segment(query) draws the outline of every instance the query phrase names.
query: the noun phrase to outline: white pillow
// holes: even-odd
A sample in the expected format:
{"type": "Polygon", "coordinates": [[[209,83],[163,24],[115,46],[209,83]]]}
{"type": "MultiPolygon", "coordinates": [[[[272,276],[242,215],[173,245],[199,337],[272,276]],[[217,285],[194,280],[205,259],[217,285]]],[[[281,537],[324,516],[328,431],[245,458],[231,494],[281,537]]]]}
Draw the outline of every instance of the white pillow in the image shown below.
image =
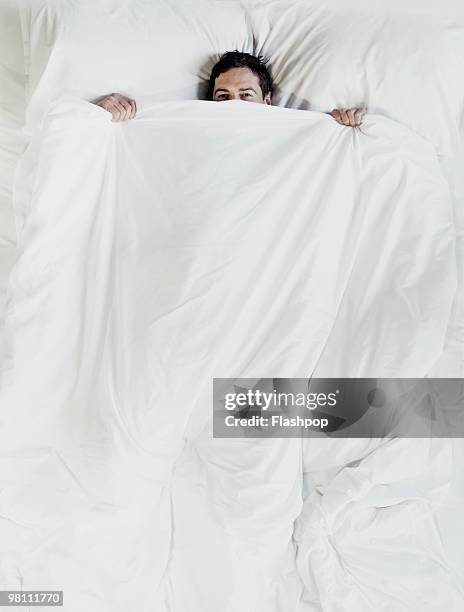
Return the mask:
{"type": "Polygon", "coordinates": [[[252,52],[253,41],[247,18],[239,0],[24,0],[22,11],[23,34],[29,77],[29,120],[38,120],[49,101],[64,93],[72,93],[89,100],[116,91],[136,98],[141,95],[155,96],[161,100],[195,99],[202,94],[201,84],[222,52],[235,49],[252,52]]]}
{"type": "Polygon", "coordinates": [[[344,2],[308,0],[245,0],[253,26],[257,52],[268,56],[277,88],[274,102],[286,106],[324,111],[366,104],[372,113],[385,115],[404,124],[433,142],[441,154],[454,154],[459,137],[459,129],[464,111],[464,20],[421,13],[417,3],[409,1],[407,11],[397,4],[393,7],[384,1],[385,10],[377,1],[369,3],[349,0],[344,2]]]}
{"type": "Polygon", "coordinates": [[[33,124],[39,119],[51,100],[64,93],[71,93],[90,100],[115,91],[137,98],[148,94],[164,101],[202,97],[204,85],[212,66],[222,52],[235,49],[266,54],[270,59],[277,90],[273,103],[328,112],[335,107],[348,107],[366,104],[371,112],[385,115],[402,123],[432,141],[441,155],[452,155],[456,148],[464,110],[464,72],[459,62],[464,56],[464,18],[453,17],[452,0],[443,0],[438,11],[415,0],[385,2],[376,0],[227,0],[23,0],[22,17],[30,102],[27,119],[33,124]]]}

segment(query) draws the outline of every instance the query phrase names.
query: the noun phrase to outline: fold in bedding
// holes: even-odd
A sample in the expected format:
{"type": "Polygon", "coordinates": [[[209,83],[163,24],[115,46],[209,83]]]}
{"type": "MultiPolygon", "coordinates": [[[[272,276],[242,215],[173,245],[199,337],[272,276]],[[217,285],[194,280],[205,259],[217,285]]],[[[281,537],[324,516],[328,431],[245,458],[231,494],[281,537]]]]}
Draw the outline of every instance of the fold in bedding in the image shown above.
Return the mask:
{"type": "MultiPolygon", "coordinates": [[[[387,474],[375,468],[376,460],[393,466],[402,459],[397,446],[380,442],[338,441],[346,451],[336,468],[339,481],[352,470],[354,494],[348,502],[333,484],[326,508],[304,493],[304,481],[322,446],[296,440],[212,440],[212,377],[425,377],[440,358],[456,288],[453,218],[449,194],[432,146],[397,123],[375,116],[368,117],[361,131],[343,128],[323,114],[253,104],[196,102],[146,104],[132,123],[115,125],[101,108],[66,97],[53,105],[23,161],[15,213],[19,237],[18,257],[9,280],[6,325],[9,352],[2,368],[1,495],[1,582],[10,588],[63,588],[66,612],[150,612],[287,612],[372,610],[381,589],[389,590],[390,611],[408,610],[419,579],[409,553],[428,554],[420,578],[451,611],[462,596],[453,573],[435,570],[451,565],[436,536],[411,531],[400,467],[387,474]],[[363,508],[380,504],[375,478],[395,482],[395,495],[384,497],[391,529],[371,546],[395,559],[395,567],[412,581],[372,582],[355,542],[339,534],[351,526],[333,517],[337,538],[322,517],[359,509],[361,495],[355,478],[364,468],[372,488],[364,486],[363,508]],[[401,535],[408,532],[407,551],[401,535]]],[[[433,462],[433,490],[446,487],[453,477],[448,440],[419,448],[425,466],[433,462]]],[[[430,522],[439,500],[418,484],[414,492],[430,522]]],[[[367,510],[356,525],[362,534],[373,527],[367,510]]],[[[335,477],[332,465],[321,482],[330,483],[335,477]]],[[[423,478],[419,469],[407,478],[423,478]]]]}

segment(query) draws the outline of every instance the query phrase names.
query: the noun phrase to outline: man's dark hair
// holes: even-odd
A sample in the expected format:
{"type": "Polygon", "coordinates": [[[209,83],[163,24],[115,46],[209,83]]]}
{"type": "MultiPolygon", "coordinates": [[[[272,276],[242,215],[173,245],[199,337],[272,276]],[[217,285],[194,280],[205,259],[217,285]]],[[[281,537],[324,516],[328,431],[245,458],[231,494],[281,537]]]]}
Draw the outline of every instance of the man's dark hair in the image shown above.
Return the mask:
{"type": "Polygon", "coordinates": [[[263,98],[273,90],[273,83],[271,75],[267,65],[268,60],[261,56],[256,56],[235,50],[223,54],[213,68],[209,80],[207,95],[207,100],[213,100],[215,81],[219,75],[231,69],[244,67],[249,68],[252,72],[258,76],[263,98]]]}

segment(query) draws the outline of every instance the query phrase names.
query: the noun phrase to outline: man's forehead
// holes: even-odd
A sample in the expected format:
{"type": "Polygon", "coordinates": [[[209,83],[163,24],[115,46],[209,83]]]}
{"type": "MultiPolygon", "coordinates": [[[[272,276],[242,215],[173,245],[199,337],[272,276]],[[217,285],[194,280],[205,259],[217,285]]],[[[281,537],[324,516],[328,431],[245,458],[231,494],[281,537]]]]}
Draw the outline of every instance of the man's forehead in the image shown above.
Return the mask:
{"type": "Polygon", "coordinates": [[[247,67],[240,67],[238,68],[233,68],[221,74],[217,77],[215,82],[216,88],[230,84],[241,87],[241,88],[253,86],[254,87],[259,86],[259,77],[247,67]]]}

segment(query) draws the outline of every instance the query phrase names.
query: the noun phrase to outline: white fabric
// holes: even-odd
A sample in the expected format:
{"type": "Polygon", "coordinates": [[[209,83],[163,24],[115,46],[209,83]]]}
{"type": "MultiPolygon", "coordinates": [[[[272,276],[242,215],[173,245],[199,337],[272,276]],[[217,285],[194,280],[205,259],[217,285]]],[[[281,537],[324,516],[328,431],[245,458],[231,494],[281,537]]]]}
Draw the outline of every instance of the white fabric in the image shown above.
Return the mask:
{"type": "Polygon", "coordinates": [[[433,10],[422,2],[396,3],[328,2],[313,0],[169,0],[23,0],[23,25],[30,99],[29,118],[32,123],[38,121],[49,102],[66,91],[90,100],[114,91],[132,96],[155,95],[161,100],[195,99],[202,91],[201,87],[219,53],[237,48],[246,51],[264,52],[270,59],[277,87],[276,102],[281,105],[323,111],[366,104],[372,113],[389,116],[431,140],[441,154],[454,155],[459,142],[459,130],[464,124],[464,79],[457,76],[461,71],[460,58],[464,56],[464,13],[448,2],[440,3],[440,11],[433,10]]]}
{"type": "Polygon", "coordinates": [[[464,371],[464,271],[459,261],[464,253],[463,184],[464,81],[460,60],[464,55],[464,8],[455,0],[433,3],[416,0],[383,2],[378,0],[135,0],[22,0],[22,24],[28,80],[28,127],[35,130],[51,102],[66,91],[90,101],[116,90],[137,99],[149,94],[160,100],[193,99],[203,94],[209,71],[221,52],[233,49],[266,53],[270,60],[276,83],[275,104],[322,111],[366,104],[370,113],[384,115],[402,123],[434,144],[453,195],[456,232],[459,237],[458,256],[460,292],[456,299],[441,361],[432,372],[436,375],[462,376],[464,371]]]}
{"type": "Polygon", "coordinates": [[[245,0],[256,39],[256,51],[269,57],[278,89],[275,102],[281,105],[329,112],[334,108],[367,107],[371,113],[389,116],[429,139],[441,154],[455,155],[460,137],[460,125],[464,126],[464,78],[459,77],[464,49],[464,17],[451,19],[446,10],[439,14],[427,14],[409,13],[407,6],[394,10],[389,2],[360,6],[357,2],[327,3],[315,0],[245,0]]]}
{"type": "Polygon", "coordinates": [[[196,99],[202,92],[200,85],[207,77],[220,54],[228,50],[235,49],[252,52],[253,39],[246,15],[238,0],[23,0],[22,11],[23,34],[25,41],[27,71],[29,76],[28,96],[29,100],[28,119],[31,126],[37,123],[50,102],[67,91],[90,101],[112,92],[118,92],[136,98],[148,94],[163,100],[196,99]]]}
{"type": "Polygon", "coordinates": [[[28,151],[39,154],[32,176],[20,176],[32,184],[32,196],[18,201],[19,254],[10,282],[7,327],[11,344],[3,379],[0,477],[2,481],[1,584],[26,589],[42,585],[65,590],[66,612],[149,612],[306,612],[310,610],[367,612],[380,606],[396,612],[411,611],[418,600],[423,610],[460,610],[464,591],[454,549],[440,542],[438,517],[458,467],[450,440],[382,441],[314,441],[302,444],[297,440],[211,440],[211,376],[424,376],[440,357],[456,288],[453,217],[450,197],[432,146],[400,125],[382,117],[369,116],[362,133],[339,126],[327,115],[239,102],[145,103],[133,123],[115,125],[100,107],[65,98],[54,105],[28,151]]]}
{"type": "Polygon", "coordinates": [[[384,2],[371,0],[244,0],[240,2],[233,0],[22,0],[22,23],[28,79],[28,126],[31,131],[38,126],[51,101],[66,92],[92,101],[114,90],[138,99],[148,94],[160,100],[194,99],[202,95],[211,68],[221,52],[237,48],[246,51],[263,52],[269,57],[276,84],[275,104],[322,111],[366,104],[370,112],[390,117],[422,135],[434,144],[453,196],[456,233],[460,237],[457,250],[460,291],[457,295],[441,360],[430,373],[439,376],[464,376],[464,272],[461,261],[464,251],[464,203],[462,137],[464,129],[464,83],[460,61],[464,54],[464,10],[459,3],[449,0],[438,5],[416,0],[384,2]]]}
{"type": "Polygon", "coordinates": [[[4,1],[0,7],[0,356],[2,351],[5,293],[9,273],[15,257],[16,237],[13,212],[12,195],[15,171],[19,158],[25,147],[25,139],[22,133],[22,127],[24,123],[25,103],[25,81],[23,51],[19,13],[17,3],[4,1]]]}
{"type": "Polygon", "coordinates": [[[23,142],[18,129],[23,120],[24,76],[27,80],[29,146],[16,183],[15,214],[20,243],[8,292],[7,353],[2,365],[0,408],[0,588],[64,588],[66,612],[369,612],[462,611],[464,550],[459,520],[464,506],[463,447],[461,440],[327,440],[299,441],[210,440],[210,375],[305,376],[460,375],[464,372],[462,275],[464,185],[457,133],[462,126],[462,2],[411,0],[313,0],[309,2],[209,0],[21,0],[24,61],[15,2],[2,3],[1,105],[2,271],[9,271],[15,239],[10,201],[14,167],[23,142]],[[193,103],[151,104],[144,96],[173,101],[196,98],[218,53],[235,48],[268,53],[276,78],[278,103],[321,110],[367,102],[371,110],[396,120],[369,116],[362,134],[336,126],[326,115],[250,105],[193,103]],[[103,110],[69,98],[49,107],[64,91],[89,101],[113,90],[136,97],[141,111],[133,124],[114,125],[103,110]]]}

